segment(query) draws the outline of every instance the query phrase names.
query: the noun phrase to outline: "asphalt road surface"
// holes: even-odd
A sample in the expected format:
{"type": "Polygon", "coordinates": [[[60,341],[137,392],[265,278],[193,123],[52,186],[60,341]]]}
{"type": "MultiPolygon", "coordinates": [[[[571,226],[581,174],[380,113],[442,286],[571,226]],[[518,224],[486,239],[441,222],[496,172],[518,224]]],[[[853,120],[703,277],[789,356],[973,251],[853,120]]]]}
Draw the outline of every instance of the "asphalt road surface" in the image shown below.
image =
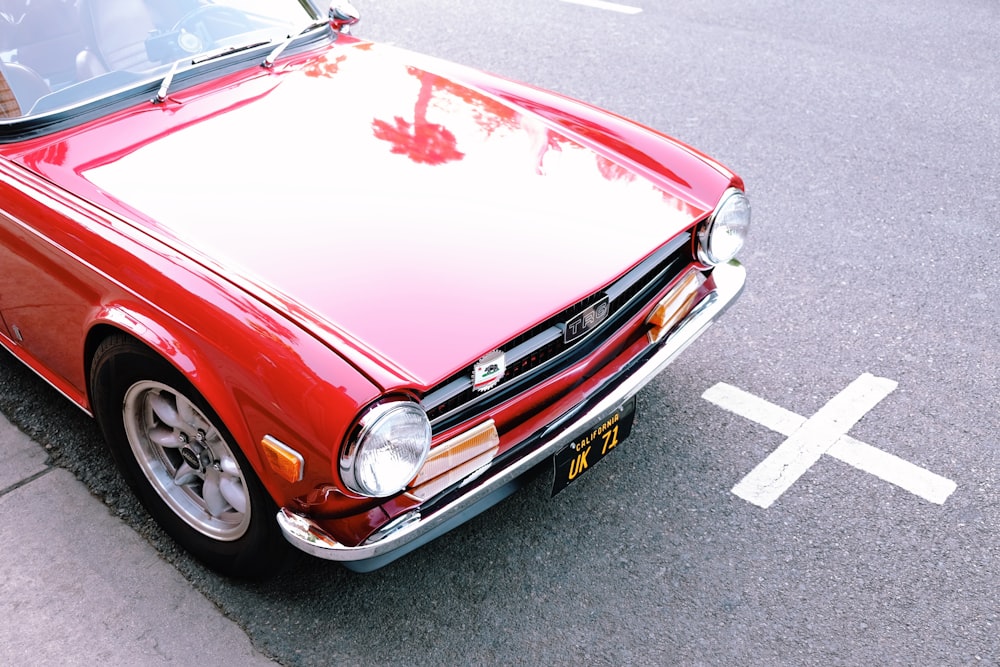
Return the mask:
{"type": "MultiPolygon", "coordinates": [[[[512,0],[502,3],[396,0],[360,1],[359,35],[452,59],[584,99],[665,131],[722,160],[746,178],[756,220],[745,255],[751,282],[740,303],[639,396],[639,416],[630,440],[554,499],[541,479],[485,515],[377,573],[361,576],[300,554],[271,582],[251,584],[220,579],[181,553],[154,527],[119,481],[91,423],[5,355],[0,366],[0,407],[148,539],[201,591],[245,629],[258,649],[287,665],[352,664],[739,664],[952,665],[1000,663],[1000,331],[1000,108],[1000,5],[994,0],[822,1],[636,0],[637,14],[555,0],[512,0]]],[[[318,133],[335,127],[336,109],[326,109],[318,133]]]]}

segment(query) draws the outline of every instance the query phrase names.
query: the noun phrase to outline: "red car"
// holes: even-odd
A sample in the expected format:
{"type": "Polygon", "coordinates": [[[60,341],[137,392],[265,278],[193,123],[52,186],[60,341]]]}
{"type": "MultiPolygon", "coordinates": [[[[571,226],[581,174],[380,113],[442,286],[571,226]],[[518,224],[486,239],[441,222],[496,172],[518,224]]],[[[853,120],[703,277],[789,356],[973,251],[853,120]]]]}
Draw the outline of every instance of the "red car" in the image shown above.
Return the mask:
{"type": "Polygon", "coordinates": [[[646,127],[558,95],[349,35],[358,15],[346,4],[323,14],[301,0],[33,0],[0,14],[0,343],[99,423],[122,473],[153,516],[184,547],[222,573],[264,575],[276,566],[287,544],[362,571],[382,566],[509,496],[528,473],[549,468],[553,494],[590,469],[629,434],[636,393],[715,320],[741,292],[746,274],[736,259],[751,216],[740,177],[700,153],[646,127]]]}

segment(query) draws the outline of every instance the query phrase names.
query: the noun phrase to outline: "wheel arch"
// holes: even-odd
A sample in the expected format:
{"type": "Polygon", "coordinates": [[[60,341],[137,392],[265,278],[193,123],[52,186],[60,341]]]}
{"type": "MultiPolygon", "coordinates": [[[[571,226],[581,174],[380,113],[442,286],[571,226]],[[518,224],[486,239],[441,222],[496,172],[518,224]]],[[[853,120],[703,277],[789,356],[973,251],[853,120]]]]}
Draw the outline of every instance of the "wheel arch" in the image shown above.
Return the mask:
{"type": "Polygon", "coordinates": [[[94,414],[94,401],[92,381],[92,364],[96,353],[102,342],[117,334],[124,334],[147,348],[176,369],[191,384],[223,422],[230,433],[239,443],[246,443],[241,448],[259,474],[261,462],[239,405],[225,383],[213,370],[216,366],[199,351],[200,346],[189,337],[176,335],[172,330],[151,317],[124,306],[105,307],[89,328],[84,340],[83,360],[86,397],[89,410],[94,414]]]}

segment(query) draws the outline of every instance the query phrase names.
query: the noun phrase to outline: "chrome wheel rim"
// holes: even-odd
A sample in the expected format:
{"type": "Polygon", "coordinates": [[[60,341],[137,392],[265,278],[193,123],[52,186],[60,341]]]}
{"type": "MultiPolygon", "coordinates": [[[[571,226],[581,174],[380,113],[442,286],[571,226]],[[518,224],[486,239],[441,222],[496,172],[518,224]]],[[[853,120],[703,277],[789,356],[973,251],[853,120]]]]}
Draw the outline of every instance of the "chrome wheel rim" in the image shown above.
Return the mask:
{"type": "Polygon", "coordinates": [[[138,465],[155,491],[176,515],[201,534],[220,541],[237,540],[246,533],[251,517],[249,495],[243,474],[235,456],[216,426],[185,396],[167,385],[151,381],[140,381],[131,386],[125,394],[123,405],[123,419],[128,441],[138,465]]]}

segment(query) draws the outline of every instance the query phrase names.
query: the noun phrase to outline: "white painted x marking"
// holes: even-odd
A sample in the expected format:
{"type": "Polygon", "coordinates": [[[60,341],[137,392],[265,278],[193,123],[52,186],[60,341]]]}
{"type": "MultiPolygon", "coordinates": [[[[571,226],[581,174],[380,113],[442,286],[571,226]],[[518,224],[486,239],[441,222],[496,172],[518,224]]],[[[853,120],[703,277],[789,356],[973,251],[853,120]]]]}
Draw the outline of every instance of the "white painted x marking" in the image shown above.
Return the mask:
{"type": "Polygon", "coordinates": [[[900,487],[933,503],[942,504],[957,487],[954,482],[865,443],[849,437],[847,433],[858,421],[896,388],[897,382],[865,373],[832,399],[812,417],[807,419],[758,397],[724,383],[718,383],[703,394],[703,398],[725,409],[763,425],[788,437],[785,441],[731,490],[734,494],[755,505],[766,508],[772,504],[825,454],[833,457],[900,487]]]}

